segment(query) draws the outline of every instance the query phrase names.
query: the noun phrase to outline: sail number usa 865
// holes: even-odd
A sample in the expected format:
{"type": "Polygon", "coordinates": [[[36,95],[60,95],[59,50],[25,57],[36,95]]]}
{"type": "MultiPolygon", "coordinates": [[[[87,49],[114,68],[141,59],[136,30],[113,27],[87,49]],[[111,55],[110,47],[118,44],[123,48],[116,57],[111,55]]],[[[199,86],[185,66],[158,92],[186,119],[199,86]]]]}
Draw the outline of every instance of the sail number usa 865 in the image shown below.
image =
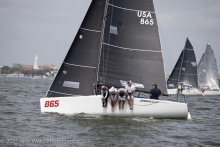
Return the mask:
{"type": "Polygon", "coordinates": [[[45,101],[44,107],[58,107],[59,105],[59,100],[52,100],[48,101],[45,101]]]}
{"type": "Polygon", "coordinates": [[[154,23],[154,19],[152,17],[151,12],[142,11],[138,11],[137,14],[137,16],[141,18],[140,23],[140,24],[145,25],[153,25],[154,23]]]}

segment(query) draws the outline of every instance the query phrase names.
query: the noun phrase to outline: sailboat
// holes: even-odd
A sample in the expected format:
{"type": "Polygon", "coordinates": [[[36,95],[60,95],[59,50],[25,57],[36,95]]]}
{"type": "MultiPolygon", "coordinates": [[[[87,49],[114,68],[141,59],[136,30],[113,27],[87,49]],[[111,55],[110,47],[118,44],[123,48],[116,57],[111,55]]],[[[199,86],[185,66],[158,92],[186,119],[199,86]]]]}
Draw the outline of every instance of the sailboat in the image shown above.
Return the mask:
{"type": "Polygon", "coordinates": [[[205,53],[203,54],[201,59],[198,65],[198,72],[199,86],[202,90],[203,86],[206,89],[204,93],[202,94],[207,95],[220,95],[219,86],[219,78],[217,64],[216,59],[214,53],[214,52],[211,47],[210,43],[208,42],[206,46],[205,53]]]}
{"type": "Polygon", "coordinates": [[[201,95],[201,91],[198,90],[198,84],[197,65],[196,58],[194,50],[192,45],[188,38],[187,37],[184,48],[181,53],[175,66],[172,72],[167,81],[168,93],[171,94],[177,94],[177,88],[180,84],[182,88],[183,89],[182,94],[187,95],[201,95]]]}
{"type": "Polygon", "coordinates": [[[113,86],[119,88],[125,86],[126,81],[131,80],[135,86],[137,92],[149,93],[152,84],[156,83],[165,95],[167,92],[163,60],[159,35],[158,24],[154,7],[153,0],[123,0],[93,0],[80,27],[59,71],[54,80],[45,97],[40,99],[41,112],[55,112],[63,114],[71,115],[79,113],[84,113],[93,115],[122,116],[128,117],[131,116],[138,116],[158,118],[167,118],[186,119],[188,116],[188,108],[186,103],[161,100],[155,100],[140,98],[134,98],[134,110],[130,110],[127,101],[124,108],[119,110],[117,103],[113,112],[111,109],[109,99],[107,108],[102,107],[101,96],[97,91],[99,84],[104,85],[109,87],[113,86]]]}

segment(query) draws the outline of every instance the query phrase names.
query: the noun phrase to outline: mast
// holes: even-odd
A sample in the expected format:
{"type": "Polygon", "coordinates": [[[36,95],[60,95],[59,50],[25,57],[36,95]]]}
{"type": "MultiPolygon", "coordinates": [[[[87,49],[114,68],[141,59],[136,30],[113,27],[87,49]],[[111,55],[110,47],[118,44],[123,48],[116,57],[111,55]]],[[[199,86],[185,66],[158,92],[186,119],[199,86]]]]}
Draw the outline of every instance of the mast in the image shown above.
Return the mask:
{"type": "Polygon", "coordinates": [[[102,27],[101,35],[100,42],[99,52],[98,56],[97,65],[97,73],[96,74],[95,85],[98,86],[96,85],[99,79],[98,78],[99,68],[101,55],[102,45],[104,33],[105,25],[106,17],[108,17],[107,14],[108,16],[107,12],[108,8],[108,4],[109,0],[105,0],[106,2],[106,6],[105,7],[103,20],[102,27]]]}

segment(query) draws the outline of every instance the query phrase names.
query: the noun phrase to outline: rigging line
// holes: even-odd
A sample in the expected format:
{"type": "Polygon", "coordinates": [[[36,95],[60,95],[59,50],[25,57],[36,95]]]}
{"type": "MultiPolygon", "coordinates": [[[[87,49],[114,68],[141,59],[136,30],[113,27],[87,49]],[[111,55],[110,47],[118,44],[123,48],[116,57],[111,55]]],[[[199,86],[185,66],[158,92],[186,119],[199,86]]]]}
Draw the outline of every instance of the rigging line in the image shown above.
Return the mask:
{"type": "MultiPolygon", "coordinates": [[[[171,69],[172,65],[169,54],[168,55],[168,50],[166,44],[162,30],[162,28],[159,28],[162,35],[161,35],[163,39],[165,48],[168,58],[170,65],[170,75],[172,71],[172,67],[171,69]]],[[[160,27],[159,21],[157,19],[159,25],[160,27]]],[[[157,15],[157,17],[158,17],[158,16],[157,15]]]]}
{"type": "MultiPolygon", "coordinates": [[[[101,35],[100,39],[100,43],[98,57],[97,68],[96,83],[99,81],[99,72],[100,66],[99,68],[100,65],[100,61],[101,63],[100,59],[101,61],[102,49],[103,45],[102,44],[104,34],[105,26],[106,18],[103,18],[102,27],[101,35]]],[[[105,16],[107,13],[108,5],[108,1],[110,0],[106,0],[104,14],[105,16]]]]}
{"type": "MultiPolygon", "coordinates": [[[[113,7],[125,10],[134,11],[138,11],[136,12],[141,11],[142,11],[144,10],[138,10],[125,8],[121,7],[111,4],[108,3],[108,5],[109,5],[113,7]]],[[[145,12],[156,13],[152,11],[151,11],[143,11],[145,12]]]]}
{"type": "MultiPolygon", "coordinates": [[[[107,55],[106,64],[104,72],[104,78],[105,76],[104,81],[105,84],[106,76],[106,72],[108,64],[108,57],[109,47],[108,45],[107,55]]],[[[113,6],[112,9],[112,11],[111,15],[112,13],[111,18],[111,24],[112,22],[113,10],[113,6]]],[[[109,33],[109,37],[108,40],[109,38],[108,43],[110,43],[110,31],[109,33]]],[[[114,4],[114,0],[113,0],[113,2],[114,4]]]]}

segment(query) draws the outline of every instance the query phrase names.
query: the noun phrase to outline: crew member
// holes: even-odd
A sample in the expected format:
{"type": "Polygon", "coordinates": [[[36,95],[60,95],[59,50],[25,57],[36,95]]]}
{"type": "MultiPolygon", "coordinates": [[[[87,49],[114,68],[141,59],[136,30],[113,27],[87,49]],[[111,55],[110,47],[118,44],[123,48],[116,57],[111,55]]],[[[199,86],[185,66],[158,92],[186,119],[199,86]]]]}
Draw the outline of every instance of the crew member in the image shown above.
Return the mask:
{"type": "Polygon", "coordinates": [[[135,87],[132,83],[132,81],[128,81],[126,86],[125,87],[127,97],[129,105],[130,105],[130,110],[133,110],[133,104],[134,96],[136,88],[135,87]]]}
{"type": "Polygon", "coordinates": [[[178,94],[181,92],[182,93],[183,88],[181,84],[179,84],[178,87],[178,94]]]}
{"type": "Polygon", "coordinates": [[[109,96],[109,90],[107,86],[102,86],[101,91],[102,100],[103,106],[101,107],[107,107],[107,100],[109,96]]]}
{"type": "Polygon", "coordinates": [[[118,92],[116,88],[112,87],[109,89],[111,101],[111,105],[112,109],[110,110],[114,111],[114,107],[117,101],[118,97],[118,92]]]}
{"type": "Polygon", "coordinates": [[[157,86],[158,85],[154,84],[153,83],[152,88],[151,90],[148,98],[153,99],[154,99],[158,100],[160,95],[161,97],[162,95],[161,90],[157,88],[157,86]]]}
{"type": "Polygon", "coordinates": [[[119,90],[118,88],[118,96],[119,100],[118,98],[119,104],[119,109],[122,109],[120,108],[124,109],[125,100],[126,96],[126,90],[124,88],[120,88],[119,90]],[[122,106],[121,108],[121,104],[122,102],[122,106]]]}
{"type": "Polygon", "coordinates": [[[202,93],[204,93],[206,89],[206,87],[204,85],[202,88],[202,93]]]}

